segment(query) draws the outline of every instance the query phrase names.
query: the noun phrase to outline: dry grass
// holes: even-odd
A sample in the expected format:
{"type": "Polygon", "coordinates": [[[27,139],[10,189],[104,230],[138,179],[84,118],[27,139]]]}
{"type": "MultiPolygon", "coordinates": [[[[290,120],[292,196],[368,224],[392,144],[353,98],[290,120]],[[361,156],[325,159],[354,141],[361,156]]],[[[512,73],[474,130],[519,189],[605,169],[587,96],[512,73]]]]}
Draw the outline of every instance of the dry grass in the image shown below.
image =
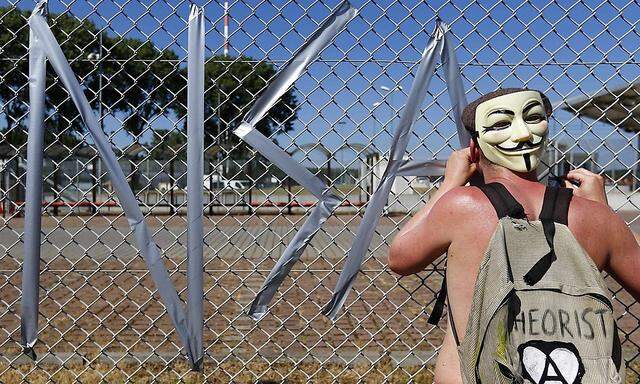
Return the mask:
{"type": "MultiPolygon", "coordinates": [[[[225,363],[214,368],[206,367],[204,373],[191,373],[185,363],[176,363],[171,365],[147,364],[142,365],[123,363],[116,365],[96,364],[85,366],[78,364],[70,364],[65,367],[46,365],[36,368],[29,364],[21,365],[12,368],[4,364],[0,365],[0,382],[10,384],[27,382],[35,384],[53,382],[64,384],[77,382],[90,384],[95,383],[206,383],[259,383],[266,384],[285,383],[292,384],[313,382],[320,384],[337,382],[346,384],[357,383],[407,383],[410,379],[416,383],[433,383],[432,367],[409,366],[401,368],[388,361],[375,365],[363,364],[350,367],[338,364],[326,364],[322,366],[316,363],[304,363],[294,366],[289,363],[284,364],[276,363],[269,366],[265,363],[252,363],[245,365],[237,363],[225,363]],[[259,377],[253,372],[264,372],[259,377]]],[[[632,369],[628,369],[626,384],[640,383],[640,377],[636,372],[640,372],[640,364],[634,363],[632,369]]]]}
{"type": "Polygon", "coordinates": [[[289,363],[284,364],[276,363],[269,366],[265,363],[252,363],[245,365],[237,363],[225,363],[214,368],[206,367],[203,374],[190,372],[186,364],[178,363],[170,365],[154,364],[121,364],[115,365],[97,364],[86,366],[79,364],[70,364],[66,367],[43,365],[37,368],[27,364],[12,368],[5,365],[0,365],[0,382],[8,384],[27,382],[35,384],[50,382],[63,383],[176,383],[180,382],[189,383],[289,383],[328,383],[337,382],[346,384],[355,383],[406,383],[411,379],[417,383],[431,383],[433,379],[432,373],[425,367],[399,367],[388,361],[375,365],[358,364],[351,367],[338,364],[326,364],[322,366],[316,363],[304,363],[294,366],[289,363]],[[253,372],[264,372],[259,377],[253,372]]]}

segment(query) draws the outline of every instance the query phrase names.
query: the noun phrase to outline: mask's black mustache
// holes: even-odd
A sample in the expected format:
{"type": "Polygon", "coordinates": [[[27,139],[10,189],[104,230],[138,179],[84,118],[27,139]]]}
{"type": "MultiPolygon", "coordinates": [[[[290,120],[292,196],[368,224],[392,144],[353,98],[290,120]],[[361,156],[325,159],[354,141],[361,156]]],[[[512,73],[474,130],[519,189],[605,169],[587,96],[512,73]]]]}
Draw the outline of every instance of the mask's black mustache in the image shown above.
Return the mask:
{"type": "Polygon", "coordinates": [[[499,145],[495,145],[502,150],[507,151],[517,151],[523,149],[534,148],[538,146],[542,143],[542,140],[537,143],[533,143],[532,141],[522,142],[518,143],[515,147],[510,148],[506,148],[499,145]]]}

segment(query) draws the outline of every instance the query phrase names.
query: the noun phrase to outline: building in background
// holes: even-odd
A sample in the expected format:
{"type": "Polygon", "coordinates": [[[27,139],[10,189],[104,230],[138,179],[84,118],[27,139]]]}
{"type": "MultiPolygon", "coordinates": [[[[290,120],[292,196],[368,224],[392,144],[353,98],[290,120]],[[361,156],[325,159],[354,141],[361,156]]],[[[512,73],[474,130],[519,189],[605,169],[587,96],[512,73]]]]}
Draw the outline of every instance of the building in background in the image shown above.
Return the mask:
{"type": "Polygon", "coordinates": [[[638,142],[636,150],[637,154],[633,167],[633,171],[632,186],[633,190],[638,189],[640,178],[640,133],[640,108],[637,107],[640,103],[640,81],[630,84],[611,89],[607,89],[593,96],[581,96],[567,99],[554,105],[554,108],[561,108],[580,117],[587,117],[593,120],[609,124],[628,133],[634,133],[637,138],[638,142]]]}

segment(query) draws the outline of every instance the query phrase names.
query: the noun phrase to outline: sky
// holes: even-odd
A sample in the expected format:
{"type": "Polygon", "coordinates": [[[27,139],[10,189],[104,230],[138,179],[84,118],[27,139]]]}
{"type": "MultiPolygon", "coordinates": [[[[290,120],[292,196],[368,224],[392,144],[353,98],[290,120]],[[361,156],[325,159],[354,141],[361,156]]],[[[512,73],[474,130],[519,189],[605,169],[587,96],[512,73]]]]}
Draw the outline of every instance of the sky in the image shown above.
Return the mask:
{"type": "MultiPolygon", "coordinates": [[[[625,0],[599,1],[443,1],[355,1],[351,4],[359,10],[358,15],[294,86],[301,104],[294,131],[276,138],[285,150],[293,145],[320,142],[332,152],[346,144],[373,142],[377,151],[388,152],[399,115],[407,98],[418,62],[438,17],[450,25],[469,101],[498,87],[525,86],[543,91],[554,102],[570,97],[595,95],[606,86],[612,88],[636,82],[640,73],[638,60],[640,3],[625,0]]],[[[230,2],[230,56],[241,54],[260,60],[266,59],[281,67],[339,3],[335,0],[322,1],[246,0],[230,2]]],[[[182,60],[186,58],[188,12],[191,2],[174,0],[50,0],[50,12],[69,12],[79,18],[87,17],[109,34],[151,40],[158,48],[174,50],[182,60]]],[[[636,160],[637,137],[623,133],[611,125],[575,118],[571,113],[556,111],[551,122],[551,137],[573,146],[577,145],[586,150],[597,148],[603,137],[607,137],[607,146],[598,150],[598,163],[608,168],[630,167],[636,160]]],[[[408,150],[416,158],[446,158],[457,143],[441,68],[436,71],[408,150]]],[[[193,3],[204,7],[206,30],[206,55],[222,54],[223,8],[221,0],[199,1],[193,3]]],[[[346,164],[353,160],[355,153],[346,149],[336,154],[335,159],[346,164]]],[[[177,122],[170,116],[154,122],[154,128],[169,128],[177,122]]],[[[309,155],[306,164],[323,162],[323,155],[317,150],[309,155]]],[[[115,118],[106,118],[106,131],[117,132],[119,128],[115,118]]],[[[125,133],[116,133],[113,141],[124,146],[130,139],[125,133]]],[[[18,1],[14,4],[23,9],[32,9],[34,1],[18,1]]],[[[15,0],[0,0],[13,5],[15,0]]]]}

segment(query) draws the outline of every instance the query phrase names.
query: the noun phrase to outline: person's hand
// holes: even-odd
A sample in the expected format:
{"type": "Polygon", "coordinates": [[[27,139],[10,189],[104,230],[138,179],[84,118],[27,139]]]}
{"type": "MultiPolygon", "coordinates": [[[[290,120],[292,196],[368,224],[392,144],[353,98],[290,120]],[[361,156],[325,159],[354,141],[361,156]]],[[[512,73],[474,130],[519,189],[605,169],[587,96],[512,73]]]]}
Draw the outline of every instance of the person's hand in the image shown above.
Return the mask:
{"type": "Polygon", "coordinates": [[[605,192],[604,183],[604,178],[600,175],[594,173],[582,168],[577,168],[579,169],[572,170],[566,175],[565,186],[574,190],[574,195],[587,199],[603,203],[603,204],[608,205],[607,197],[605,192]],[[579,186],[572,184],[571,181],[579,183],[579,186]]]}
{"type": "Polygon", "coordinates": [[[463,186],[467,183],[469,179],[477,170],[477,163],[472,161],[470,148],[465,148],[454,152],[453,152],[448,159],[446,164],[445,175],[443,183],[452,187],[463,186]]]}

